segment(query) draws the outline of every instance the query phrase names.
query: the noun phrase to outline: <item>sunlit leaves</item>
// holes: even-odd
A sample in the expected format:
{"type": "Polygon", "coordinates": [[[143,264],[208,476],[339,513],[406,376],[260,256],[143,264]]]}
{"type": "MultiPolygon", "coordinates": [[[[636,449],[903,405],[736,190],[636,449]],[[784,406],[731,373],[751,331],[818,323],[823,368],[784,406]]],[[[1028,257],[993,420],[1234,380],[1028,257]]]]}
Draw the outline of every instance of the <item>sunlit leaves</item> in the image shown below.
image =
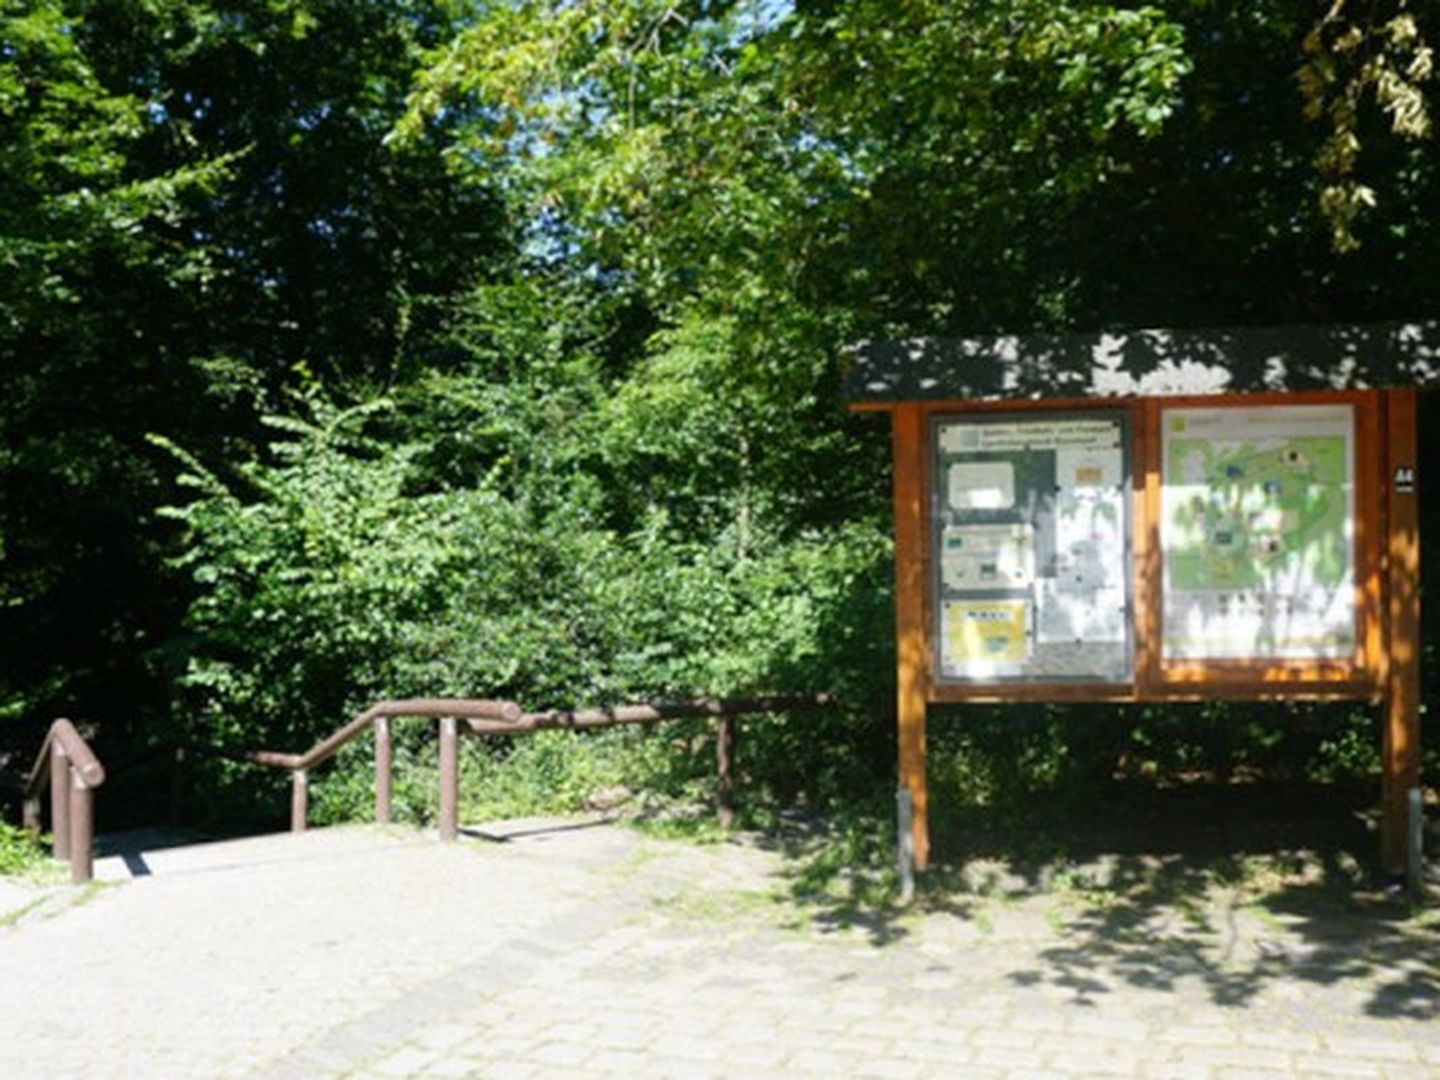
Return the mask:
{"type": "Polygon", "coordinates": [[[435,56],[395,137],[414,139],[429,117],[464,117],[456,161],[480,169],[505,161],[520,196],[557,214],[583,255],[624,268],[663,305],[711,288],[741,299],[748,287],[772,294],[793,289],[832,233],[847,228],[848,207],[860,207],[911,161],[959,193],[1007,170],[1027,169],[1067,194],[1095,184],[1109,169],[1108,141],[1118,128],[1153,136],[1173,110],[1188,67],[1180,27],[1155,8],[1126,9],[1031,2],[1006,5],[854,3],[820,16],[800,7],[776,20],[764,4],[679,5],[640,0],[557,4],[536,2],[490,8],[435,56]]]}
{"type": "Polygon", "coordinates": [[[1319,194],[1319,207],[1330,228],[1333,247],[1340,252],[1353,251],[1361,243],[1355,229],[1362,216],[1377,203],[1377,191],[1358,177],[1358,169],[1362,148],[1362,115],[1368,99],[1383,114],[1393,137],[1411,141],[1426,138],[1432,129],[1426,89],[1434,73],[1434,52],[1407,0],[1364,3],[1335,0],[1304,40],[1305,61],[1296,73],[1307,117],[1326,123],[1329,132],[1315,162],[1324,182],[1319,194]]]}

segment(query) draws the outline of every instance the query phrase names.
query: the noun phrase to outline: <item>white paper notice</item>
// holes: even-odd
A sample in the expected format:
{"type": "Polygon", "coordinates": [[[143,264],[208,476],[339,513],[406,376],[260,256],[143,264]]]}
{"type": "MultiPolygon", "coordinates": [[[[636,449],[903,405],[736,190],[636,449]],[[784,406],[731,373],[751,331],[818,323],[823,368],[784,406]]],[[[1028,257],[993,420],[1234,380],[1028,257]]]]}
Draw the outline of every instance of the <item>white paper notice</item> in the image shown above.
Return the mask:
{"type": "Polygon", "coordinates": [[[957,590],[986,590],[1030,588],[1035,576],[1034,529],[1028,522],[990,525],[948,526],[943,530],[941,559],[942,581],[947,588],[957,590]]]}
{"type": "Polygon", "coordinates": [[[946,423],[938,428],[938,448],[944,452],[960,454],[979,453],[1022,453],[1043,450],[1116,448],[1120,445],[1120,427],[1111,419],[1085,418],[1052,419],[1033,417],[1021,421],[981,423],[946,423]]]}
{"type": "Polygon", "coordinates": [[[948,471],[948,500],[951,508],[957,510],[1007,510],[1014,505],[1014,468],[1010,462],[975,462],[952,464],[948,471]]]}
{"type": "Polygon", "coordinates": [[[1122,455],[1119,449],[1061,450],[1056,455],[1057,493],[1055,503],[1056,578],[1060,589],[1085,592],[1101,589],[1123,588],[1125,538],[1124,534],[1125,514],[1122,455]]]}
{"type": "Polygon", "coordinates": [[[1056,451],[1056,464],[1057,484],[1063,490],[1070,490],[1078,492],[1119,489],[1123,481],[1123,458],[1120,448],[1098,448],[1094,449],[1061,449],[1056,451]]]}
{"type": "Polygon", "coordinates": [[[1124,682],[1132,677],[1133,608],[1131,598],[1130,422],[1127,411],[1107,408],[1083,412],[1023,412],[938,418],[931,427],[930,613],[937,681],[1124,682]]]}
{"type": "Polygon", "coordinates": [[[1128,615],[1123,586],[1077,590],[1055,580],[1043,579],[1038,583],[1036,635],[1040,644],[1081,643],[1123,643],[1126,639],[1126,622],[1128,615]]]}

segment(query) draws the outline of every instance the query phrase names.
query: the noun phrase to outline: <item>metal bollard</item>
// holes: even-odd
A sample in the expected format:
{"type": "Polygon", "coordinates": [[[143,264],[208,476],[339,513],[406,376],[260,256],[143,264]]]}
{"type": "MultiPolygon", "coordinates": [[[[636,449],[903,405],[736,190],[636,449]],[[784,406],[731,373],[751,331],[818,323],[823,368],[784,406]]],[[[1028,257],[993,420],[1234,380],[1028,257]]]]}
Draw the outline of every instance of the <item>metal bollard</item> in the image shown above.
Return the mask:
{"type": "Polygon", "coordinates": [[[897,817],[897,866],[900,888],[900,901],[907,904],[913,899],[915,883],[915,862],[912,830],[913,802],[911,793],[907,787],[901,786],[896,791],[897,817]]]}
{"type": "Polygon", "coordinates": [[[1409,789],[1407,793],[1407,822],[1408,830],[1407,885],[1410,896],[1417,902],[1423,899],[1423,868],[1424,814],[1422,792],[1419,787],[1409,789]]]}

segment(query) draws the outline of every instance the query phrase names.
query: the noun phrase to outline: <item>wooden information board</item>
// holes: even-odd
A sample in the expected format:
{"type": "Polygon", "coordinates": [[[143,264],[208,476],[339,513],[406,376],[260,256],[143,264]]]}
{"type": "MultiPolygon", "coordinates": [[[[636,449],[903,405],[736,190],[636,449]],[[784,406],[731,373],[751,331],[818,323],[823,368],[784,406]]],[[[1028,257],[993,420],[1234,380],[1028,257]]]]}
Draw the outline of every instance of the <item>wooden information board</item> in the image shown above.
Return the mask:
{"type": "Polygon", "coordinates": [[[1414,488],[1416,395],[1410,390],[1351,390],[1218,396],[973,402],[938,400],[892,403],[896,554],[900,773],[914,809],[912,838],[918,866],[928,861],[923,737],[927,703],[978,701],[1177,701],[1210,698],[1367,700],[1385,705],[1385,860],[1392,869],[1403,856],[1403,792],[1418,781],[1418,544],[1414,488]]]}

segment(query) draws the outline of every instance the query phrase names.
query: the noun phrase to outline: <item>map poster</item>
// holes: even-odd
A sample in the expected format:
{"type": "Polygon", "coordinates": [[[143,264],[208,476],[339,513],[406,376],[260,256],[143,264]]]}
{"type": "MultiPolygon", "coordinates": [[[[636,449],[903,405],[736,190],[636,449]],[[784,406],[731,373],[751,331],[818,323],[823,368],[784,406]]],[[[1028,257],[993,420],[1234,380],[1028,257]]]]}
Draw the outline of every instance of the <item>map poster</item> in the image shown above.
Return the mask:
{"type": "Polygon", "coordinates": [[[1018,681],[1125,681],[1131,673],[1131,626],[1129,552],[1129,413],[1099,409],[1082,413],[1038,412],[938,417],[933,424],[932,589],[938,680],[957,682],[1018,681]]]}
{"type": "Polygon", "coordinates": [[[1354,412],[1350,405],[1295,405],[1289,406],[1166,409],[1162,414],[1162,475],[1163,657],[1173,659],[1344,659],[1356,648],[1354,412]]]}

